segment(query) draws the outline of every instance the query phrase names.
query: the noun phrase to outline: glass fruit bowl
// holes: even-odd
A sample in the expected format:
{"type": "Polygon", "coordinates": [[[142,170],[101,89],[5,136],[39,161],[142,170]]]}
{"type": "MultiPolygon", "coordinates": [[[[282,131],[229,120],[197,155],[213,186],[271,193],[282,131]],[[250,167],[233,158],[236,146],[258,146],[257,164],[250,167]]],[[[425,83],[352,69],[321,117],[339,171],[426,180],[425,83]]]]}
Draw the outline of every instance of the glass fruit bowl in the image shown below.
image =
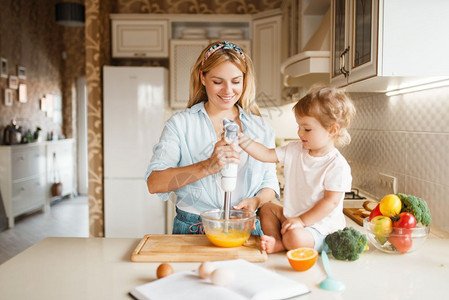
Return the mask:
{"type": "Polygon", "coordinates": [[[225,221],[224,210],[215,209],[206,211],[201,214],[202,221],[205,233],[210,242],[215,245],[221,247],[237,247],[243,245],[249,238],[254,225],[256,216],[254,212],[243,210],[231,210],[229,219],[225,221]]]}
{"type": "Polygon", "coordinates": [[[420,247],[424,243],[428,236],[430,227],[419,224],[414,228],[409,229],[405,228],[392,227],[391,230],[384,230],[381,226],[370,223],[368,216],[363,222],[363,226],[366,232],[367,237],[371,244],[381,251],[388,253],[397,253],[402,254],[414,251],[420,247]]]}

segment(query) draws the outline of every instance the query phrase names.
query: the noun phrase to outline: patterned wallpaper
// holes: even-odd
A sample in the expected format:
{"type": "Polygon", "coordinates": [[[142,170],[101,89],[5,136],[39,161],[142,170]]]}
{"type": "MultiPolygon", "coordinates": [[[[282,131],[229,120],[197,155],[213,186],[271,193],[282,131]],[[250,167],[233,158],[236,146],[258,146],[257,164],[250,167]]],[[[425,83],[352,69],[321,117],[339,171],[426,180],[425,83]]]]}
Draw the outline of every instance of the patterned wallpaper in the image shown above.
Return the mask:
{"type": "Polygon", "coordinates": [[[190,14],[251,14],[260,12],[266,10],[278,8],[280,7],[282,0],[155,0],[118,0],[118,13],[164,13],[177,14],[181,13],[190,14]]]}
{"type": "MultiPolygon", "coordinates": [[[[12,91],[14,100],[11,106],[5,106],[4,99],[4,90],[9,87],[7,78],[0,78],[0,86],[2,90],[0,105],[0,137],[3,133],[3,129],[13,119],[26,130],[34,131],[38,125],[46,133],[52,132],[69,137],[75,137],[76,94],[72,93],[76,77],[85,75],[85,66],[84,27],[63,27],[56,24],[54,20],[54,4],[62,0],[32,1],[22,1],[6,0],[2,2],[0,13],[0,28],[1,32],[0,43],[0,56],[8,60],[8,75],[17,75],[17,64],[26,68],[26,79],[19,82],[27,85],[27,103],[19,103],[17,90],[12,91]],[[40,109],[40,99],[48,94],[52,94],[57,104],[55,110],[61,112],[63,118],[50,117],[40,109]]],[[[83,0],[69,0],[73,2],[83,3],[83,0]]]]}
{"type": "Polygon", "coordinates": [[[89,218],[90,236],[100,237],[104,237],[103,206],[103,138],[102,134],[103,130],[102,115],[102,66],[109,63],[111,59],[110,56],[109,16],[110,10],[113,7],[110,1],[90,0],[86,0],[86,22],[85,26],[86,42],[86,71],[87,93],[88,98],[87,105],[88,139],[88,184],[89,218]]]}
{"type": "Polygon", "coordinates": [[[2,136],[4,127],[10,123],[11,119],[15,119],[23,129],[34,131],[38,125],[46,132],[53,131],[58,134],[62,133],[62,125],[46,115],[46,113],[40,110],[40,98],[51,93],[59,102],[62,96],[61,73],[62,60],[60,53],[60,40],[61,30],[54,20],[54,1],[32,1],[2,0],[0,11],[0,56],[8,61],[7,75],[17,76],[17,64],[26,68],[26,80],[19,80],[21,84],[26,84],[27,92],[27,103],[18,102],[18,90],[13,89],[13,101],[11,106],[6,106],[4,100],[5,90],[8,86],[8,78],[0,78],[1,97],[0,106],[0,136],[2,136]]]}

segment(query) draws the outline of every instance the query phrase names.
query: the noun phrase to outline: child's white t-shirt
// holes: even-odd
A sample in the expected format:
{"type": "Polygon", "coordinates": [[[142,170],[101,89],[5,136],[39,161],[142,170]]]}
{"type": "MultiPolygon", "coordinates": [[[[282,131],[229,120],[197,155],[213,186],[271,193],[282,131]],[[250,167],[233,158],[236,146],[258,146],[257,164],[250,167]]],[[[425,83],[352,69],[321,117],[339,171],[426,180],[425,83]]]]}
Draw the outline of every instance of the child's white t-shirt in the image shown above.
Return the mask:
{"type": "Polygon", "coordinates": [[[284,165],[285,186],[284,189],[284,205],[283,212],[285,217],[297,217],[309,210],[320,200],[324,197],[324,190],[330,191],[343,192],[341,199],[338,205],[328,216],[316,223],[309,226],[318,230],[321,234],[325,235],[344,228],[346,224],[343,212],[343,205],[344,193],[351,190],[352,177],[350,167],[346,160],[337,149],[334,149],[324,156],[320,157],[314,157],[309,154],[309,150],[303,149],[301,141],[297,142],[292,142],[284,146],[275,148],[279,162],[284,165]]]}

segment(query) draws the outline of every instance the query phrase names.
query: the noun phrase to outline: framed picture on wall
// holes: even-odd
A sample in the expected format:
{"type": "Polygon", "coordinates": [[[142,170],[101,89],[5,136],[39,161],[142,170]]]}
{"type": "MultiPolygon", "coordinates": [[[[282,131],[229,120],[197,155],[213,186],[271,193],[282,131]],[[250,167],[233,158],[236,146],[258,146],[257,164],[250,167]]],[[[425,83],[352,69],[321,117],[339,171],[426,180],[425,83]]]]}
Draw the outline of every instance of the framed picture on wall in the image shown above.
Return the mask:
{"type": "Polygon", "coordinates": [[[9,85],[8,85],[10,89],[16,89],[17,91],[18,87],[18,78],[19,77],[15,76],[10,75],[9,78],[9,85]]]}
{"type": "Polygon", "coordinates": [[[17,74],[19,79],[24,80],[26,79],[26,68],[22,66],[18,65],[17,68],[17,74]]]}
{"type": "Polygon", "coordinates": [[[8,63],[7,59],[6,59],[2,57],[1,56],[0,77],[3,78],[7,78],[8,76],[8,63]]]}
{"type": "Polygon", "coordinates": [[[19,87],[19,102],[24,103],[28,102],[27,101],[27,88],[26,84],[20,84],[19,87]]]}
{"type": "Polygon", "coordinates": [[[5,89],[4,96],[4,102],[5,106],[12,106],[13,102],[13,90],[9,89],[5,89]]]}

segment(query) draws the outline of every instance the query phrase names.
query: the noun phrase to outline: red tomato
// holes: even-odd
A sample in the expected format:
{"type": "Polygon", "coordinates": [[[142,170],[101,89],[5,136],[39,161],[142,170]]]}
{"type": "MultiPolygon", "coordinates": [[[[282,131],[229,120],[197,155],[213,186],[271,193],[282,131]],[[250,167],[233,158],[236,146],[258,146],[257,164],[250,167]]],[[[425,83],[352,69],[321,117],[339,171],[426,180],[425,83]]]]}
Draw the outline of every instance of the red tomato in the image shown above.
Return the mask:
{"type": "Polygon", "coordinates": [[[398,217],[400,218],[393,222],[393,227],[404,228],[408,229],[415,228],[417,224],[416,217],[415,219],[414,215],[408,212],[403,212],[398,215],[398,217]]]}
{"type": "Polygon", "coordinates": [[[392,233],[390,234],[389,238],[389,242],[402,254],[407,252],[412,246],[413,241],[412,240],[411,234],[404,232],[402,228],[394,228],[392,233]]]}
{"type": "Polygon", "coordinates": [[[382,213],[380,211],[380,204],[378,204],[371,212],[369,216],[369,221],[371,221],[374,217],[382,215],[382,213]]]}

